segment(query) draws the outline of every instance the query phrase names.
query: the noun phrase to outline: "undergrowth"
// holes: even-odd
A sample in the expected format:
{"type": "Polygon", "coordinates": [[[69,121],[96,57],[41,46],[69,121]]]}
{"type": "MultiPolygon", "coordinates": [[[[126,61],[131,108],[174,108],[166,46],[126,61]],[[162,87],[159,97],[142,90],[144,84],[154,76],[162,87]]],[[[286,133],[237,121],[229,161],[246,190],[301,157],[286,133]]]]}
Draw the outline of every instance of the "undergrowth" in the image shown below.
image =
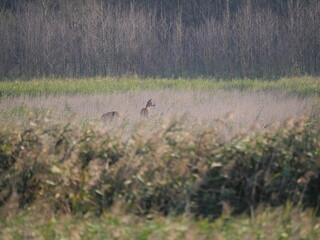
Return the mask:
{"type": "Polygon", "coordinates": [[[0,239],[64,239],[68,240],[81,239],[135,239],[139,240],[156,239],[172,239],[191,240],[196,239],[203,240],[207,239],[226,240],[261,239],[268,240],[281,239],[296,239],[315,240],[320,238],[320,220],[309,210],[303,211],[288,204],[284,207],[280,207],[273,209],[269,208],[257,211],[255,215],[249,218],[245,215],[235,216],[224,214],[213,222],[206,219],[195,220],[187,216],[170,217],[156,216],[151,219],[142,218],[131,214],[126,214],[115,209],[109,212],[105,212],[99,217],[87,215],[82,216],[54,214],[44,217],[42,213],[32,213],[26,211],[14,218],[0,219],[0,239]]]}
{"type": "Polygon", "coordinates": [[[226,210],[232,214],[249,213],[261,205],[272,206],[283,206],[289,202],[303,208],[319,209],[320,170],[320,140],[319,127],[309,119],[302,117],[298,119],[288,119],[281,127],[271,126],[260,132],[254,130],[240,133],[226,142],[221,135],[221,129],[225,123],[223,119],[217,122],[215,127],[198,132],[193,132],[184,128],[183,122],[175,121],[165,123],[156,131],[149,133],[144,132],[145,121],[129,138],[124,139],[104,131],[97,123],[87,124],[83,126],[53,122],[50,117],[39,114],[30,121],[28,126],[10,128],[3,124],[0,129],[0,214],[4,217],[24,209],[46,213],[93,214],[100,215],[117,205],[124,212],[140,216],[151,217],[155,214],[169,215],[190,214],[199,218],[206,217],[210,219],[219,218],[226,210]]]}

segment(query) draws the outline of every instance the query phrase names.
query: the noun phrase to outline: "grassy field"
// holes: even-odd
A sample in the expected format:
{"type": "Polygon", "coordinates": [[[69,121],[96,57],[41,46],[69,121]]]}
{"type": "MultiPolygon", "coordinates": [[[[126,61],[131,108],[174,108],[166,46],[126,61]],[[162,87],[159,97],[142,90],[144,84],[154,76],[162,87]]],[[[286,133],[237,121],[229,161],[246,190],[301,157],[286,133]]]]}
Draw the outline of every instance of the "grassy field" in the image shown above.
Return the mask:
{"type": "Polygon", "coordinates": [[[320,138],[319,113],[320,79],[315,77],[301,77],[275,81],[243,80],[223,81],[198,79],[192,80],[104,78],[86,79],[50,79],[28,81],[0,82],[0,213],[0,239],[244,239],[319,239],[320,231],[318,214],[320,190],[320,138]],[[122,118],[117,122],[105,125],[100,122],[101,113],[115,109],[122,113],[122,118]],[[157,104],[148,121],[140,119],[139,112],[148,98],[153,98],[157,104]]]}
{"type": "Polygon", "coordinates": [[[140,113],[140,109],[145,106],[147,100],[152,98],[156,105],[152,110],[150,115],[148,131],[152,132],[160,128],[163,123],[171,119],[183,120],[189,124],[184,126],[194,130],[214,127],[219,119],[223,119],[225,115],[229,115],[228,126],[225,130],[226,136],[230,137],[242,130],[245,130],[254,125],[258,125],[262,128],[276,122],[282,123],[287,119],[291,117],[296,118],[304,114],[311,115],[314,108],[314,97],[305,97],[289,96],[280,92],[260,92],[232,90],[228,91],[224,90],[218,90],[214,92],[197,90],[197,91],[176,90],[172,90],[143,91],[131,93],[92,94],[88,95],[78,94],[69,95],[29,96],[17,96],[3,97],[0,106],[0,122],[6,123],[7,122],[14,124],[28,122],[28,113],[34,111],[50,111],[52,117],[59,121],[67,122],[71,118],[74,123],[83,123],[94,122],[101,125],[100,118],[102,114],[111,111],[116,110],[121,113],[121,118],[117,121],[100,127],[112,129],[114,131],[119,130],[121,136],[130,135],[141,121],[140,113]]]}
{"type": "Polygon", "coordinates": [[[117,92],[131,92],[138,91],[170,89],[179,90],[215,90],[219,89],[228,90],[254,90],[258,91],[275,90],[279,90],[300,95],[306,95],[315,94],[320,95],[320,81],[319,77],[282,78],[276,81],[269,81],[246,79],[248,80],[232,80],[228,81],[216,79],[192,79],[188,80],[184,79],[141,79],[129,77],[122,77],[120,78],[100,78],[78,79],[37,79],[26,81],[4,81],[0,82],[0,96],[16,95],[35,95],[52,94],[59,95],[80,93],[85,94],[101,93],[106,94],[117,92]]]}
{"type": "Polygon", "coordinates": [[[253,124],[259,124],[262,128],[276,122],[282,123],[286,119],[290,117],[297,117],[303,114],[310,115],[315,113],[319,103],[320,89],[320,79],[315,77],[289,78],[276,81],[246,80],[236,80],[228,81],[201,79],[186,80],[182,79],[140,79],[123,77],[119,78],[67,79],[39,79],[28,81],[20,81],[0,82],[0,95],[2,96],[0,104],[0,122],[8,122],[12,123],[23,122],[30,111],[51,111],[56,118],[63,121],[67,121],[71,118],[77,122],[100,121],[101,114],[115,110],[121,113],[121,121],[111,125],[112,129],[116,128],[121,130],[121,135],[130,134],[135,127],[141,120],[139,114],[140,109],[145,106],[147,100],[153,98],[157,106],[153,110],[151,122],[155,124],[150,128],[154,129],[168,119],[187,119],[192,129],[196,125],[203,127],[211,127],[228,113],[232,113],[232,121],[229,125],[229,131],[233,136],[237,131],[250,128],[253,124]]]}

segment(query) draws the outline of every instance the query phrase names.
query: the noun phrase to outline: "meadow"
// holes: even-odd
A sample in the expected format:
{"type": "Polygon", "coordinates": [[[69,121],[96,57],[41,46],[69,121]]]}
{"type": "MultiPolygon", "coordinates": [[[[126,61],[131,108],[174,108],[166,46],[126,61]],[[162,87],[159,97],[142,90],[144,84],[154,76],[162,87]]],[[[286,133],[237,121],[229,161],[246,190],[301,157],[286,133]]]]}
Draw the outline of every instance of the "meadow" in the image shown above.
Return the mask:
{"type": "Polygon", "coordinates": [[[235,132],[241,128],[247,128],[257,123],[264,127],[276,122],[281,122],[290,117],[294,118],[305,114],[310,115],[318,101],[320,85],[318,77],[284,78],[277,81],[248,80],[234,80],[226,81],[215,79],[143,79],[128,77],[116,78],[64,79],[35,79],[27,81],[8,81],[0,82],[0,94],[2,98],[0,105],[2,112],[0,119],[4,122],[21,122],[28,111],[33,110],[50,110],[56,118],[65,121],[71,117],[79,122],[99,121],[102,114],[106,112],[116,110],[123,114],[118,125],[127,126],[134,126],[141,120],[139,114],[140,109],[145,106],[147,100],[153,98],[157,105],[152,114],[153,122],[162,122],[166,119],[175,119],[188,118],[201,125],[212,127],[217,120],[224,117],[228,113],[232,113],[235,132]]]}
{"type": "Polygon", "coordinates": [[[117,92],[130,92],[146,90],[160,90],[164,89],[185,90],[214,90],[218,89],[227,90],[254,90],[258,91],[279,90],[300,95],[309,95],[313,94],[320,95],[319,77],[306,76],[302,77],[281,78],[277,80],[243,79],[235,79],[231,80],[198,78],[192,79],[184,79],[148,78],[142,79],[135,76],[121,77],[102,77],[73,79],[62,78],[64,79],[54,78],[46,78],[18,80],[3,79],[0,83],[0,95],[3,96],[15,95],[13,96],[24,95],[54,95],[73,94],[77,93],[82,94],[89,94],[100,93],[107,94],[117,92]]]}
{"type": "Polygon", "coordinates": [[[185,79],[140,79],[129,77],[115,78],[69,79],[43,79],[8,81],[0,81],[0,194],[1,238],[9,239],[164,239],[318,239],[320,234],[318,212],[319,202],[320,142],[319,111],[320,81],[318,77],[285,78],[274,81],[253,80],[185,79]],[[116,109],[122,113],[121,120],[106,124],[100,121],[101,114],[116,109]],[[139,112],[150,97],[157,103],[149,119],[140,119],[139,112]]]}
{"type": "Polygon", "coordinates": [[[189,128],[198,129],[212,128],[218,121],[228,114],[230,119],[226,135],[231,136],[242,129],[245,130],[256,124],[263,128],[276,122],[280,123],[291,117],[296,118],[304,114],[309,115],[312,113],[312,108],[314,99],[311,97],[306,97],[288,96],[282,93],[268,93],[262,92],[231,90],[233,91],[219,90],[213,92],[197,90],[191,91],[171,89],[167,90],[144,91],[129,93],[91,94],[87,95],[81,94],[74,94],[38,96],[15,96],[3,97],[0,106],[2,112],[0,115],[0,121],[5,122],[9,122],[14,124],[26,122],[27,111],[50,111],[52,116],[59,121],[68,121],[71,117],[73,123],[84,124],[92,121],[99,125],[104,124],[99,120],[102,114],[110,111],[117,110],[121,115],[120,119],[102,127],[115,131],[121,131],[120,136],[129,136],[142,119],[140,116],[140,109],[145,106],[147,100],[152,98],[156,105],[152,110],[148,124],[153,123],[149,126],[148,131],[153,132],[165,122],[169,120],[183,120],[189,123],[189,128]]]}

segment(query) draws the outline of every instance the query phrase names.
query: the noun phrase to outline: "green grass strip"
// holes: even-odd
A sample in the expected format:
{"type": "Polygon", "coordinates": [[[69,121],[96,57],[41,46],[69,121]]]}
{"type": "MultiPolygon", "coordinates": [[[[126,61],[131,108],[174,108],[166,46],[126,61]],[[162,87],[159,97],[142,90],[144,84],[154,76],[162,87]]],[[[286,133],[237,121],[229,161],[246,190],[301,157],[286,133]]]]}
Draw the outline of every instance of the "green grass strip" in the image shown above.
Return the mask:
{"type": "Polygon", "coordinates": [[[196,79],[139,79],[127,77],[116,78],[106,77],[101,77],[81,79],[56,79],[52,78],[40,79],[35,79],[28,81],[19,80],[11,81],[4,81],[0,82],[0,96],[21,95],[49,95],[72,94],[92,94],[96,93],[105,94],[116,92],[131,92],[149,90],[174,89],[179,90],[215,90],[219,89],[230,90],[234,89],[263,91],[268,90],[279,90],[304,96],[309,95],[320,95],[320,77],[306,77],[287,78],[283,78],[276,81],[256,80],[246,79],[242,80],[238,79],[231,80],[207,79],[200,78],[196,79]]]}

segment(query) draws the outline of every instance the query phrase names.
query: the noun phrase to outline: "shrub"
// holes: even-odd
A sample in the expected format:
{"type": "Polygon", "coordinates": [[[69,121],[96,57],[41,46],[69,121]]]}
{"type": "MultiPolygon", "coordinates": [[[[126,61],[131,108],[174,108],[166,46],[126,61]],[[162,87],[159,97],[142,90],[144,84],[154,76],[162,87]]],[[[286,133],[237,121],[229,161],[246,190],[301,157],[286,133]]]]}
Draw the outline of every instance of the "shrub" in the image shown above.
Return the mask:
{"type": "Polygon", "coordinates": [[[39,115],[23,128],[8,129],[4,125],[0,131],[0,208],[5,209],[11,201],[17,201],[19,207],[40,208],[45,206],[49,210],[75,213],[92,211],[98,214],[115,205],[120,206],[127,211],[142,215],[150,214],[155,211],[163,213],[190,213],[200,216],[218,217],[228,206],[234,214],[248,211],[262,204],[274,206],[284,205],[288,201],[298,205],[315,208],[319,208],[320,171],[320,139],[319,128],[310,123],[308,119],[289,120],[280,128],[271,128],[260,131],[250,131],[240,134],[227,141],[222,140],[219,126],[200,132],[192,132],[183,127],[183,122],[175,121],[150,134],[145,134],[139,130],[126,140],[101,130],[97,124],[89,124],[84,127],[79,125],[56,123],[39,115]]]}

